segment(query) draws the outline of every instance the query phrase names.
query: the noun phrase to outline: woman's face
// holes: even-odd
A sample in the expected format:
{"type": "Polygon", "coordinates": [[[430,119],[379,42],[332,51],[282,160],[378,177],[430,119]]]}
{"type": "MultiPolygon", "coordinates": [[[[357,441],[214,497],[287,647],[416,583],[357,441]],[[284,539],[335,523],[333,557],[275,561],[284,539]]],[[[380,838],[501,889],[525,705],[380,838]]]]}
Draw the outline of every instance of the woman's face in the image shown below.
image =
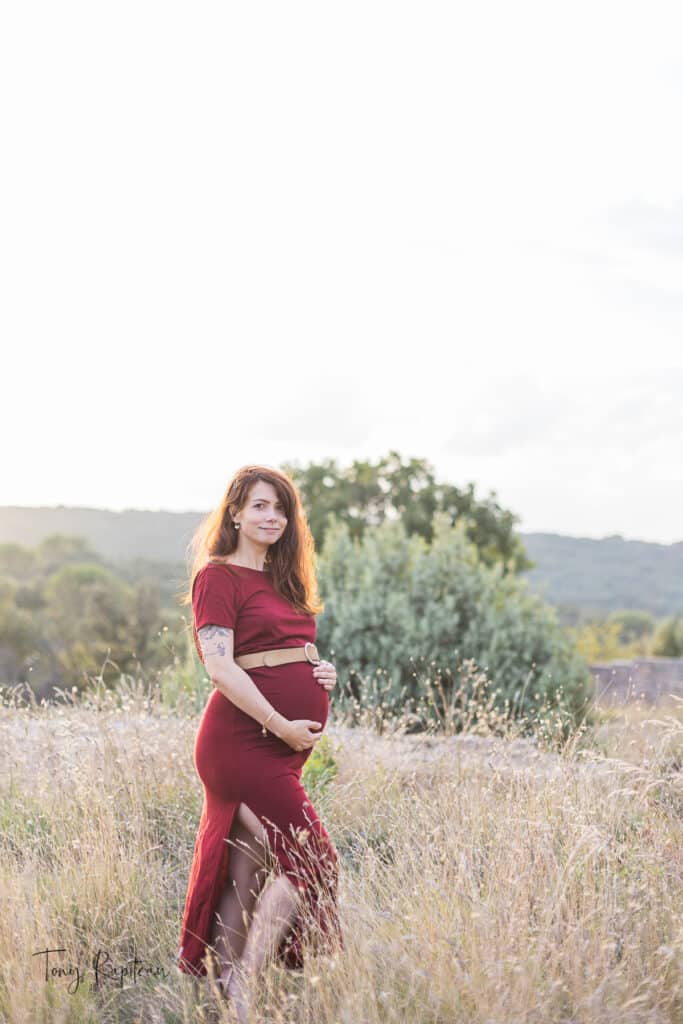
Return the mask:
{"type": "Polygon", "coordinates": [[[273,485],[262,481],[257,481],[251,489],[243,507],[233,521],[239,524],[239,533],[247,540],[260,545],[269,545],[281,538],[287,524],[283,506],[273,485]]]}

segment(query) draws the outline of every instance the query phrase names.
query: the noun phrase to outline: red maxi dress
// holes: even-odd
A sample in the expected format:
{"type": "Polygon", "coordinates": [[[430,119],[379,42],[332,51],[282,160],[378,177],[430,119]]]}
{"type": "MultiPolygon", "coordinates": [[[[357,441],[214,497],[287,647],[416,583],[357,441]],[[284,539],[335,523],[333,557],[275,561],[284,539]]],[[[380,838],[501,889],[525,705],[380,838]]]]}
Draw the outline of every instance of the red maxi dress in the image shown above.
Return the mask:
{"type": "MultiPolygon", "coordinates": [[[[267,832],[274,871],[286,874],[304,894],[304,905],[278,947],[277,960],[284,968],[295,970],[303,968],[303,946],[309,942],[324,954],[344,947],[337,909],[338,855],[301,782],[302,767],[315,748],[297,752],[268,730],[264,738],[260,724],[214,688],[202,715],[194,746],[194,764],[203,785],[203,806],[191,865],[176,963],[180,971],[197,976],[207,975],[205,955],[210,944],[215,912],[222,891],[228,881],[231,851],[236,848],[228,843],[239,804],[243,801],[259,819],[267,832]]],[[[315,616],[297,612],[275,589],[268,572],[231,564],[209,562],[196,574],[192,598],[194,643],[203,661],[196,631],[209,624],[222,625],[234,630],[234,657],[263,650],[301,646],[316,639],[315,616]]],[[[329,693],[316,681],[310,661],[247,670],[254,683],[276,710],[289,719],[307,719],[326,724],[329,710],[329,693]]]]}

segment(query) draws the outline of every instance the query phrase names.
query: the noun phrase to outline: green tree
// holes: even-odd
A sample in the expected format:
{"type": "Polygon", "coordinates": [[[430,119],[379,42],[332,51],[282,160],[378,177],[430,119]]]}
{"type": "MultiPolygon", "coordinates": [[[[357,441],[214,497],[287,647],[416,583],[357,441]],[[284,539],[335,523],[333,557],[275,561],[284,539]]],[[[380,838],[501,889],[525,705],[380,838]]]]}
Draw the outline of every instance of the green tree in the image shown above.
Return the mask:
{"type": "Polygon", "coordinates": [[[153,638],[161,623],[160,590],[158,581],[150,578],[144,578],[133,584],[131,619],[129,626],[129,636],[133,651],[140,662],[144,662],[147,656],[152,653],[153,638]]]}
{"type": "Polygon", "coordinates": [[[619,642],[627,645],[643,640],[654,633],[656,624],[655,619],[649,612],[631,609],[620,609],[609,614],[607,621],[616,625],[618,629],[619,642]]]}
{"type": "Polygon", "coordinates": [[[13,543],[2,543],[0,547],[0,576],[7,576],[17,580],[22,579],[27,579],[35,570],[37,558],[34,551],[19,544],[13,543]]]}
{"type": "Polygon", "coordinates": [[[484,500],[476,498],[473,482],[464,490],[436,480],[433,468],[426,459],[412,458],[405,463],[397,451],[392,450],[374,465],[368,461],[354,460],[349,467],[342,469],[331,459],[303,467],[293,463],[284,464],[282,469],[290,475],[300,489],[318,551],[322,549],[331,515],[348,526],[352,538],[359,541],[368,527],[377,526],[386,520],[401,519],[408,536],[417,535],[431,543],[434,513],[443,511],[451,524],[463,523],[466,537],[476,546],[483,563],[490,566],[501,562],[504,572],[518,573],[533,567],[534,563],[528,559],[521,540],[513,531],[519,518],[499,505],[494,491],[484,500]]]}
{"type": "MultiPolygon", "coordinates": [[[[99,564],[65,564],[47,579],[45,589],[47,612],[45,619],[45,635],[47,640],[56,647],[65,682],[75,686],[84,682],[86,675],[98,674],[107,658],[111,659],[122,672],[132,671],[135,660],[129,632],[134,600],[132,589],[99,564]]],[[[118,674],[113,668],[109,672],[118,674]]]]}
{"type": "Polygon", "coordinates": [[[683,657],[683,622],[679,616],[673,616],[664,620],[656,630],[652,645],[651,652],[654,656],[659,656],[679,658],[683,657]]]}
{"type": "Polygon", "coordinates": [[[27,612],[17,607],[11,601],[3,601],[0,605],[0,684],[13,685],[27,678],[31,659],[39,654],[36,632],[30,616],[27,612]]]}
{"type": "Polygon", "coordinates": [[[83,537],[63,534],[50,534],[36,547],[35,558],[37,567],[41,573],[46,575],[54,572],[62,566],[73,563],[87,563],[102,564],[100,556],[83,537]]]}
{"type": "Polygon", "coordinates": [[[604,618],[583,624],[577,627],[565,627],[565,633],[570,639],[578,653],[590,664],[609,661],[630,656],[629,650],[625,649],[620,640],[620,627],[618,623],[609,621],[604,618]]]}
{"type": "Polygon", "coordinates": [[[607,614],[594,610],[586,620],[579,618],[576,625],[563,627],[579,653],[591,664],[621,659],[627,660],[645,656],[649,653],[656,622],[650,613],[639,610],[623,609],[607,614]]]}

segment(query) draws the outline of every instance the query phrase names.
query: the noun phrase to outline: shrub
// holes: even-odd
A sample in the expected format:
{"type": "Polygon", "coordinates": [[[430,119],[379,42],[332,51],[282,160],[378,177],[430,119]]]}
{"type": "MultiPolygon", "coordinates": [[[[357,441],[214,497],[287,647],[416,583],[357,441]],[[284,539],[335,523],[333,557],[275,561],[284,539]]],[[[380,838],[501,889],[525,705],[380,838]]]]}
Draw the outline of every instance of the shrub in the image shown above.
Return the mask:
{"type": "Polygon", "coordinates": [[[397,711],[408,700],[420,700],[434,681],[451,693],[464,663],[474,663],[485,672],[496,696],[494,706],[502,708],[506,701],[520,713],[533,711],[539,701],[561,704],[575,716],[585,703],[590,679],[586,663],[575,651],[558,623],[555,610],[530,593],[524,580],[503,572],[503,565],[485,566],[466,536],[464,523],[452,524],[445,512],[434,515],[432,544],[417,536],[408,536],[400,520],[388,521],[366,531],[361,542],[352,542],[347,525],[332,520],[319,559],[319,577],[325,609],[318,619],[318,648],[335,663],[341,680],[348,678],[349,698],[357,697],[363,681],[364,694],[369,692],[368,681],[385,676],[382,699],[387,707],[397,711]]]}

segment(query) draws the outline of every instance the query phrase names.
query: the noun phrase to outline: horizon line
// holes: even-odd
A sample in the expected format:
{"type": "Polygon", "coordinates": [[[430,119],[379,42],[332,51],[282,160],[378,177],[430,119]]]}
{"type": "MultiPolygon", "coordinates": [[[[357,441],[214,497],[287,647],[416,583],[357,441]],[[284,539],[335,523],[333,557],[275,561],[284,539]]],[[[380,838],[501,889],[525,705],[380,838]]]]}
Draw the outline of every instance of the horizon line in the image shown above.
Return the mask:
{"type": "MultiPolygon", "coordinates": [[[[100,506],[72,505],[57,504],[59,505],[0,505],[0,510],[36,511],[41,510],[53,511],[58,510],[74,511],[103,512],[118,515],[128,513],[134,513],[182,515],[206,515],[211,509],[193,509],[147,508],[125,507],[120,509],[100,506]]],[[[587,540],[591,541],[620,540],[626,543],[641,543],[666,547],[670,547],[683,544],[683,540],[673,541],[664,541],[648,540],[641,537],[627,537],[620,533],[606,534],[600,537],[584,535],[569,534],[550,529],[516,529],[512,532],[518,535],[535,535],[554,536],[574,540],[587,540]]]]}

